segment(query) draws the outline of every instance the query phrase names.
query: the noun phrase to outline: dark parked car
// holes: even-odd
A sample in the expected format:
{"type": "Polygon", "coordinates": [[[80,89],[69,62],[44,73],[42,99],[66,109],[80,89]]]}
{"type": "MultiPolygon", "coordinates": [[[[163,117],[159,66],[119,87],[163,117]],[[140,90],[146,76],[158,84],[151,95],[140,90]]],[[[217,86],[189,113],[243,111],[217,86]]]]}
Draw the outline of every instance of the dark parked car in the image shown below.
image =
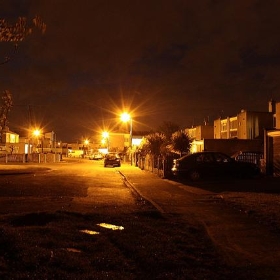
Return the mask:
{"type": "Polygon", "coordinates": [[[199,180],[203,178],[224,177],[235,177],[240,178],[251,177],[255,176],[259,174],[259,169],[256,164],[245,162],[237,161],[225,154],[218,152],[199,152],[197,153],[189,154],[173,161],[172,173],[176,176],[183,176],[193,181],[199,180]]]}
{"type": "Polygon", "coordinates": [[[119,153],[109,153],[105,155],[104,160],[104,167],[109,166],[113,166],[113,167],[115,166],[120,167],[121,165],[121,159],[119,155],[117,154],[119,153]]]}

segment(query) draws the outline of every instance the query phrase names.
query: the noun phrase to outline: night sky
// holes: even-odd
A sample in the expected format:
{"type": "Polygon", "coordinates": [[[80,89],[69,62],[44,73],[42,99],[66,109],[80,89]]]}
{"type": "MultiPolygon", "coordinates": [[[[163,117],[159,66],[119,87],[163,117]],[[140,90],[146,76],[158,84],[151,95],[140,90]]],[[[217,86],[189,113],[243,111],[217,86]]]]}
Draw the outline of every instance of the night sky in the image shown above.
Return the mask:
{"type": "MultiPolygon", "coordinates": [[[[35,32],[19,45],[17,52],[13,55],[11,61],[0,66],[0,91],[8,90],[12,93],[14,105],[9,116],[9,129],[17,132],[28,128],[30,116],[46,131],[54,130],[59,140],[70,142],[93,136],[97,132],[103,129],[113,130],[118,128],[120,111],[126,110],[133,115],[133,130],[146,130],[156,129],[166,120],[179,125],[183,128],[203,124],[204,118],[212,121],[217,118],[235,115],[242,109],[257,111],[268,111],[268,101],[272,98],[280,102],[280,1],[272,0],[236,0],[232,1],[216,0],[183,1],[177,0],[78,0],[36,0],[32,1],[18,0],[0,0],[0,17],[11,21],[20,16],[25,16],[31,20],[36,14],[42,17],[47,26],[45,35],[35,32]]],[[[0,41],[0,55],[2,59],[13,50],[13,44],[0,41]]]]}

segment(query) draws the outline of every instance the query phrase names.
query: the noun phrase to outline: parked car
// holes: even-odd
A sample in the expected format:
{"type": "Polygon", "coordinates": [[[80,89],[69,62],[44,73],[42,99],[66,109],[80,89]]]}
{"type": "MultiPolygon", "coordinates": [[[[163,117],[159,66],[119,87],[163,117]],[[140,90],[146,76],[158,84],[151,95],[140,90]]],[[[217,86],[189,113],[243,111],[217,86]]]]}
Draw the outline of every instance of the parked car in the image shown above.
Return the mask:
{"type": "Polygon", "coordinates": [[[99,160],[103,159],[103,155],[100,153],[95,153],[89,156],[90,161],[91,160],[99,160]]]}
{"type": "Polygon", "coordinates": [[[104,158],[104,167],[109,166],[113,166],[113,167],[115,166],[120,167],[121,165],[121,159],[119,155],[117,154],[119,153],[111,153],[113,152],[106,154],[104,158]]]}
{"type": "Polygon", "coordinates": [[[173,161],[173,166],[171,170],[174,176],[183,176],[193,181],[207,178],[224,177],[251,177],[255,176],[259,174],[259,169],[256,164],[245,162],[237,161],[225,154],[218,152],[199,152],[197,153],[189,154],[173,161]]]}

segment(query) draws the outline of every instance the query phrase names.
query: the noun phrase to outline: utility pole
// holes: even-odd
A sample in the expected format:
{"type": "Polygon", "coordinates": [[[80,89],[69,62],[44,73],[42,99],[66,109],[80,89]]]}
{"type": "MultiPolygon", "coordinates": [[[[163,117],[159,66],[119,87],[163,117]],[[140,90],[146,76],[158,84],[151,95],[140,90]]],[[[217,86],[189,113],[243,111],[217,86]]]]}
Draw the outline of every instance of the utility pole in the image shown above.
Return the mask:
{"type": "Polygon", "coordinates": [[[2,142],[2,137],[3,133],[6,129],[8,122],[8,114],[10,111],[12,107],[13,103],[12,99],[12,95],[8,90],[4,90],[3,93],[1,100],[2,98],[2,104],[0,108],[0,126],[1,130],[0,137],[0,142],[2,142]]]}

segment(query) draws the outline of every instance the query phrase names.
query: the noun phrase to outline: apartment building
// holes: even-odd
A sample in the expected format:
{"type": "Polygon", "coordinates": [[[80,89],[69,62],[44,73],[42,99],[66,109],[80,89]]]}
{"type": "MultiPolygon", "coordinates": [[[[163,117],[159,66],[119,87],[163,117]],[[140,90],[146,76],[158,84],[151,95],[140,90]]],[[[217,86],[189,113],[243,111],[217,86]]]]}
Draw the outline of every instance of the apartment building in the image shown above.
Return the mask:
{"type": "Polygon", "coordinates": [[[266,129],[274,129],[278,118],[278,123],[280,126],[280,102],[279,104],[272,100],[268,103],[268,111],[261,112],[242,110],[235,116],[224,118],[219,118],[215,120],[213,126],[208,125],[202,126],[198,126],[194,128],[186,129],[186,131],[193,140],[191,150],[191,152],[195,152],[207,150],[217,150],[231,155],[242,150],[251,150],[263,152],[264,148],[264,137],[266,129]],[[276,111],[277,105],[279,108],[277,113],[276,111]]]}
{"type": "Polygon", "coordinates": [[[268,128],[272,129],[274,126],[273,115],[275,114],[272,112],[255,112],[251,111],[241,110],[241,112],[237,114],[237,116],[214,120],[214,139],[230,139],[234,138],[241,139],[263,139],[264,135],[264,129],[268,128]]]}
{"type": "Polygon", "coordinates": [[[214,131],[213,136],[214,134],[214,139],[225,139],[238,138],[238,123],[237,116],[233,117],[228,117],[224,119],[219,118],[219,119],[214,120],[214,131]]]}

